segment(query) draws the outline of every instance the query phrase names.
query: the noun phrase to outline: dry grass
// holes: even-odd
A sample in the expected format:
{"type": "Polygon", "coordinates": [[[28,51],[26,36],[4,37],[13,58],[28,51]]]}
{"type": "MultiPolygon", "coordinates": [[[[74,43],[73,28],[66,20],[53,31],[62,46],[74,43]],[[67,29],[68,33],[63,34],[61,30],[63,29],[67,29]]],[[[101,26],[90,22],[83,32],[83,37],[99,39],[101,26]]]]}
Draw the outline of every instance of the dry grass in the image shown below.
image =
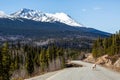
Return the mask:
{"type": "Polygon", "coordinates": [[[14,80],[25,80],[22,78],[13,78],[15,79],[11,79],[14,80]]]}
{"type": "Polygon", "coordinates": [[[120,67],[115,67],[111,65],[112,66],[101,65],[104,67],[117,72],[120,72],[120,67]]]}

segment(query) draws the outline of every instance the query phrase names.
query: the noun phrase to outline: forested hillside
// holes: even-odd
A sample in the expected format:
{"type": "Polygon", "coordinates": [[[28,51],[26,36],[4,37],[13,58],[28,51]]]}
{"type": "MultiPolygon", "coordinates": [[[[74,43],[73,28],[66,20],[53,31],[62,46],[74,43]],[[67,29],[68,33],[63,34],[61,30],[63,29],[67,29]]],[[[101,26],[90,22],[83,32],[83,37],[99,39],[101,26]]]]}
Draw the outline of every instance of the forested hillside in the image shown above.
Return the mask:
{"type": "Polygon", "coordinates": [[[93,56],[96,58],[101,56],[107,54],[110,56],[116,55],[120,54],[120,30],[118,33],[117,31],[115,35],[114,33],[111,37],[102,39],[102,38],[97,39],[94,43],[92,51],[93,56]]]}
{"type": "Polygon", "coordinates": [[[51,23],[47,22],[40,22],[32,20],[21,18],[16,18],[12,20],[8,18],[0,18],[0,36],[4,37],[5,36],[12,36],[10,37],[21,35],[19,36],[24,36],[25,40],[27,38],[41,39],[44,38],[42,39],[56,38],[54,39],[59,38],[65,38],[63,37],[70,38],[77,37],[81,38],[79,37],[97,38],[98,36],[103,37],[108,37],[110,34],[106,32],[100,31],[93,28],[81,27],[75,27],[71,26],[58,22],[51,23]]]}
{"type": "Polygon", "coordinates": [[[65,47],[67,48],[62,48],[62,47],[55,44],[53,44],[46,46],[34,46],[27,44],[21,44],[18,42],[17,44],[11,43],[5,42],[7,43],[3,43],[0,48],[0,80],[11,80],[9,79],[15,80],[19,80],[19,78],[23,78],[32,76],[37,74],[41,74],[45,72],[56,70],[60,69],[65,67],[65,64],[66,60],[70,59],[74,59],[78,58],[81,53],[81,51],[80,50],[72,49],[65,47]]]}

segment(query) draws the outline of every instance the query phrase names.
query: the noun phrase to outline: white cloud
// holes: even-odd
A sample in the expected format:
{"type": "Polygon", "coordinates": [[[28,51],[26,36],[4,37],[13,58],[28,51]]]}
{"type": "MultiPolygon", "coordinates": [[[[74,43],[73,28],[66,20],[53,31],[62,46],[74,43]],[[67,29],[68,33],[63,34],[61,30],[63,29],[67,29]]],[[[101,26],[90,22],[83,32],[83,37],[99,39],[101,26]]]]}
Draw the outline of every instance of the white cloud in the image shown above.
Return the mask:
{"type": "Polygon", "coordinates": [[[87,11],[87,9],[82,9],[83,12],[87,11]]]}
{"type": "Polygon", "coordinates": [[[93,11],[94,10],[95,11],[103,9],[100,7],[95,7],[93,8],[88,8],[90,9],[83,8],[82,10],[83,12],[90,11],[90,10],[93,11]]]}
{"type": "Polygon", "coordinates": [[[0,11],[0,15],[4,15],[6,14],[2,11],[0,11]]]}
{"type": "Polygon", "coordinates": [[[93,10],[101,10],[103,8],[98,7],[94,7],[93,10]]]}

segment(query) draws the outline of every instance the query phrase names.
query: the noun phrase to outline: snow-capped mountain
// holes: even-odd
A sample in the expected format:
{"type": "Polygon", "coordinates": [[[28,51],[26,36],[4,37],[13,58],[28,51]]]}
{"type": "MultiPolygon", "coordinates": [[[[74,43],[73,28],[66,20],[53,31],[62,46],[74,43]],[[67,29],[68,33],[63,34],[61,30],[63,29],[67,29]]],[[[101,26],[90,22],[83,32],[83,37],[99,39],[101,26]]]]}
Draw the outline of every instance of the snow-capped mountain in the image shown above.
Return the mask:
{"type": "Polygon", "coordinates": [[[68,25],[73,26],[83,27],[84,26],[78,23],[69,16],[67,14],[63,13],[58,13],[52,14],[48,13],[44,13],[40,11],[34,10],[24,8],[10,15],[13,17],[17,17],[29,19],[37,21],[46,22],[50,22],[51,23],[56,22],[60,22],[68,25]]]}
{"type": "Polygon", "coordinates": [[[80,24],[73,20],[71,17],[64,13],[58,13],[52,14],[48,13],[44,13],[40,11],[27,9],[22,9],[10,15],[5,14],[4,12],[0,11],[0,35],[4,36],[15,35],[21,35],[25,37],[32,38],[40,38],[38,39],[45,38],[64,38],[69,37],[67,38],[78,37],[93,37],[95,38],[99,36],[104,37],[105,37],[111,34],[104,32],[91,28],[83,27],[84,26],[80,24]]]}
{"type": "Polygon", "coordinates": [[[7,17],[9,16],[2,11],[0,11],[0,17],[4,17],[2,18],[7,17]]]}

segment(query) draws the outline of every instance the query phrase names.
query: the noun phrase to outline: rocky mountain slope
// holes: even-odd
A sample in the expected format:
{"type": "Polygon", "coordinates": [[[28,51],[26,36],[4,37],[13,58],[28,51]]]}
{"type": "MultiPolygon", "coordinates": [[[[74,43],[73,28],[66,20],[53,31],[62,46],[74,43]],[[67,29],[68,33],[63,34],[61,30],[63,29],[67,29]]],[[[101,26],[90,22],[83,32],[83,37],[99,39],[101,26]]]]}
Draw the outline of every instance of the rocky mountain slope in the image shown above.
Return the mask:
{"type": "Polygon", "coordinates": [[[64,13],[57,13],[53,14],[49,13],[45,13],[37,10],[33,10],[24,8],[16,12],[11,14],[11,16],[16,17],[18,17],[27,19],[36,20],[34,21],[48,22],[52,23],[55,22],[59,22],[72,26],[77,26],[81,27],[84,26],[78,23],[74,20],[68,15],[64,13]]]}
{"type": "Polygon", "coordinates": [[[106,55],[96,58],[97,59],[93,58],[93,57],[90,53],[87,58],[83,60],[86,62],[95,63],[99,65],[102,65],[108,67],[117,71],[120,71],[120,56],[119,55],[111,56],[106,55]]]}
{"type": "Polygon", "coordinates": [[[106,37],[110,35],[111,34],[101,31],[91,28],[84,27],[82,26],[84,25],[80,24],[74,20],[68,15],[64,13],[57,13],[53,14],[49,13],[44,13],[40,11],[27,9],[24,8],[16,12],[11,14],[12,15],[6,15],[5,13],[1,12],[0,21],[0,36],[11,35],[18,35],[26,37],[39,38],[66,38],[64,37],[71,38],[76,37],[78,38],[83,37],[96,38],[100,36],[101,37],[106,37]]]}

